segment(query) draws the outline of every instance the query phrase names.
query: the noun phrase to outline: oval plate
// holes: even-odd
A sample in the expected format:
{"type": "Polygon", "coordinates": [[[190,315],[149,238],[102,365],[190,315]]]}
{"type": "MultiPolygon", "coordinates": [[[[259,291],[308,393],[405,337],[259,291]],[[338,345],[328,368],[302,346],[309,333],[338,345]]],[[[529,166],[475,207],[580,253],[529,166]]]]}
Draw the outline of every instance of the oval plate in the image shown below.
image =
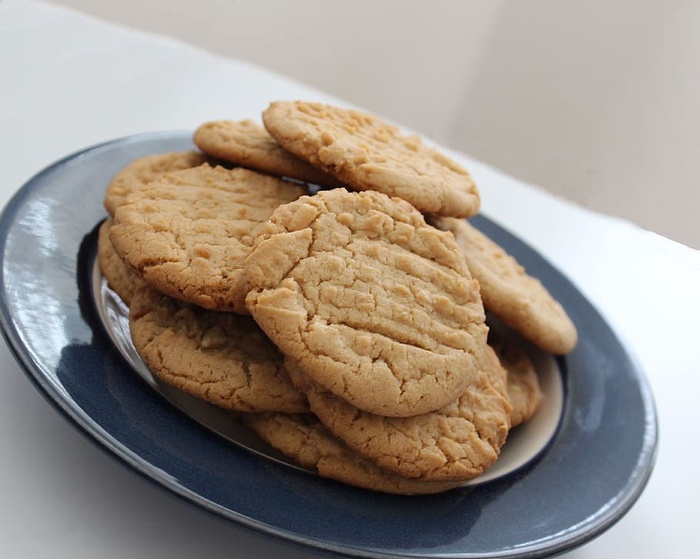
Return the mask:
{"type": "Polygon", "coordinates": [[[558,362],[566,398],[558,430],[545,450],[537,459],[506,477],[439,495],[403,497],[372,493],[335,483],[236,447],[169,404],[130,368],[103,329],[91,293],[96,227],[106,214],[102,204],[105,187],[114,174],[135,158],[152,153],[192,149],[191,132],[138,135],[103,144],[64,158],[32,178],[9,202],[0,219],[0,318],[5,337],[17,360],[42,394],[73,424],[117,458],[156,483],[195,504],[231,520],[274,536],[317,548],[362,557],[472,558],[477,557],[542,557],[570,550],[603,532],[625,514],[640,495],[651,472],[656,454],[657,424],[653,400],[643,374],[597,311],[567,279],[524,243],[481,215],[472,222],[512,254],[562,302],[579,329],[578,348],[558,362]]]}

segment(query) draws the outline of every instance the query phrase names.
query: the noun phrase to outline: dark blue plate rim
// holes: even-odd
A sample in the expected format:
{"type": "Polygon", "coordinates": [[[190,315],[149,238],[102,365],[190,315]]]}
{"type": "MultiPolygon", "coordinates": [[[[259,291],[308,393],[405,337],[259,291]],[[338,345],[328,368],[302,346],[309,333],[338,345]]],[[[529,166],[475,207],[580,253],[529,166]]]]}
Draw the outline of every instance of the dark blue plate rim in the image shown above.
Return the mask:
{"type": "Polygon", "coordinates": [[[573,549],[605,531],[631,508],[644,489],[655,462],[658,433],[654,401],[643,372],[598,312],[569,280],[526,244],[490,219],[479,215],[472,221],[513,255],[561,301],[580,329],[580,342],[572,354],[558,360],[567,396],[561,424],[547,451],[533,463],[505,479],[436,496],[414,497],[388,496],[351,488],[270,462],[235,447],[189,420],[136,378],[106,338],[93,308],[88,275],[94,255],[96,226],[105,216],[101,198],[112,174],[136,157],[159,152],[192,149],[191,131],[142,134],[104,143],[65,157],[31,178],[7,204],[0,218],[0,323],[7,343],[27,376],[57,410],[101,448],[156,484],[213,513],[269,535],[322,550],[361,557],[545,557],[573,549]]]}

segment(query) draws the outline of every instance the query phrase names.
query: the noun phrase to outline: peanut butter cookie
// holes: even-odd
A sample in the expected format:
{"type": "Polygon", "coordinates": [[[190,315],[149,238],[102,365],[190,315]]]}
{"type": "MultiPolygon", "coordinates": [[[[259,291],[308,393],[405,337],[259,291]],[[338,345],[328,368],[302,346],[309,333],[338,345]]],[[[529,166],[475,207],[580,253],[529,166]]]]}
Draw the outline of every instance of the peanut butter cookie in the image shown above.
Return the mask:
{"type": "Polygon", "coordinates": [[[164,174],[144,188],[131,193],[115,213],[110,238],[118,255],[149,285],[173,297],[211,309],[247,313],[244,301],[246,290],[243,284],[242,266],[259,229],[276,207],[299,197],[305,190],[300,186],[242,168],[228,169],[203,164],[195,168],[164,174]]]}
{"type": "Polygon", "coordinates": [[[241,121],[221,120],[207,122],[199,126],[194,133],[194,142],[203,152],[224,161],[270,174],[280,177],[286,177],[320,186],[333,187],[341,186],[340,181],[293,155],[278,144],[260,124],[249,119],[241,121]]]}
{"type": "Polygon", "coordinates": [[[443,492],[459,486],[459,483],[441,482],[431,482],[405,478],[381,469],[375,464],[362,458],[337,440],[311,415],[269,414],[247,414],[243,421],[266,442],[299,463],[303,467],[315,470],[320,476],[365,489],[393,494],[431,494],[443,492]]]}
{"type": "Polygon", "coordinates": [[[479,282],[485,308],[504,323],[520,333],[524,337],[545,351],[556,354],[565,354],[572,350],[577,342],[577,329],[560,303],[556,301],[540,281],[527,273],[519,263],[501,247],[465,220],[449,218],[439,218],[432,221],[438,228],[452,232],[467,261],[470,271],[479,282]]]}
{"type": "Polygon", "coordinates": [[[510,406],[504,395],[494,385],[504,386],[505,373],[491,347],[485,346],[481,369],[467,388],[454,402],[434,412],[407,418],[386,417],[361,411],[324,389],[303,375],[296,365],[287,360],[287,368],[294,384],[306,394],[311,409],[331,433],[360,455],[385,469],[403,476],[428,481],[466,481],[484,473],[497,459],[510,427],[510,406]]]}
{"type": "Polygon", "coordinates": [[[305,397],[292,386],[284,365],[283,357],[250,317],[228,312],[211,311],[170,298],[146,286],[135,292],[130,309],[129,323],[132,340],[137,351],[152,373],[162,381],[194,396],[224,408],[239,411],[271,411],[298,413],[309,411],[305,397]]]}
{"type": "Polygon", "coordinates": [[[135,292],[140,289],[143,283],[140,279],[123,261],[116,253],[109,237],[109,233],[112,225],[112,218],[108,217],[102,223],[99,228],[98,233],[97,254],[100,270],[107,281],[108,286],[121,298],[124,303],[128,306],[135,292]]]}
{"type": "Polygon", "coordinates": [[[128,195],[133,191],[146,186],[156,178],[166,172],[186,169],[202,165],[206,160],[206,156],[195,151],[186,151],[150,155],[136,159],[116,174],[107,187],[104,199],[104,205],[110,215],[113,215],[117,207],[123,203],[128,195]]]}
{"type": "Polygon", "coordinates": [[[469,173],[454,161],[422,143],[419,137],[403,135],[398,128],[370,115],[353,110],[316,103],[285,101],[271,103],[263,113],[263,122],[268,131],[282,147],[337,178],[354,190],[376,190],[391,196],[397,196],[409,202],[422,212],[459,217],[468,217],[477,213],[480,203],[479,192],[469,173]]]}
{"type": "Polygon", "coordinates": [[[305,197],[275,209],[245,263],[245,274],[250,290],[246,303],[252,315],[268,336],[314,380],[361,410],[388,416],[411,416],[433,411],[455,400],[479,375],[478,355],[486,339],[487,329],[477,281],[473,280],[452,235],[428,226],[419,212],[405,201],[372,191],[356,192],[336,189],[305,197]]]}
{"type": "Polygon", "coordinates": [[[543,397],[536,369],[525,351],[513,343],[500,341],[491,343],[502,365],[507,372],[508,398],[512,408],[510,415],[511,428],[528,421],[534,416],[541,405],[543,397]]]}

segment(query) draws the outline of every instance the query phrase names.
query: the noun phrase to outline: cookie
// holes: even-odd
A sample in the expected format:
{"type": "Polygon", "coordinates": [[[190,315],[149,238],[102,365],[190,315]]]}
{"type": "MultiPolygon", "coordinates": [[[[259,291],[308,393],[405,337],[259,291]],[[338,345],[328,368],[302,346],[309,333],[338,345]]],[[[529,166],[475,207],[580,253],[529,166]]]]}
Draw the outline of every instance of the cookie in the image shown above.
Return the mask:
{"type": "Polygon", "coordinates": [[[239,411],[271,411],[291,413],[300,413],[308,411],[305,397],[292,386],[285,368],[283,357],[250,317],[228,312],[212,311],[173,299],[146,286],[135,292],[130,309],[129,324],[134,347],[151,372],[162,381],[187,393],[223,408],[239,411]]]}
{"type": "Polygon", "coordinates": [[[500,341],[491,343],[500,362],[507,372],[507,386],[508,398],[512,408],[510,414],[511,428],[528,421],[534,416],[541,405],[543,397],[536,369],[525,351],[513,343],[500,341]]]}
{"type": "Polygon", "coordinates": [[[196,145],[205,153],[224,161],[274,175],[326,187],[334,187],[341,186],[341,182],[293,155],[278,144],[263,127],[252,120],[235,121],[227,120],[218,120],[204,123],[197,128],[193,138],[196,145]]]}
{"type": "Polygon", "coordinates": [[[136,290],[140,289],[143,283],[123,261],[116,253],[109,237],[109,233],[113,222],[112,218],[108,217],[101,224],[98,231],[97,254],[100,270],[107,281],[108,286],[121,298],[124,303],[128,306],[136,290]]]}
{"type": "Polygon", "coordinates": [[[403,135],[398,128],[370,115],[353,110],[316,103],[286,101],[272,102],[263,113],[263,121],[266,129],[280,145],[300,158],[334,176],[354,190],[376,190],[408,201],[422,212],[459,217],[468,217],[478,212],[480,201],[478,189],[468,172],[449,158],[422,143],[419,137],[403,135]]]}
{"type": "Polygon", "coordinates": [[[131,193],[124,204],[116,210],[110,238],[118,255],[149,285],[173,297],[211,309],[246,313],[242,268],[244,259],[249,252],[258,230],[277,206],[297,198],[306,190],[300,186],[242,168],[228,169],[204,164],[195,168],[163,174],[144,188],[131,193]]]}
{"type": "Polygon", "coordinates": [[[306,394],[311,409],[330,432],[354,451],[383,468],[405,477],[431,481],[466,481],[483,474],[497,459],[510,427],[510,405],[504,394],[495,389],[495,384],[504,385],[505,372],[491,348],[485,347],[480,372],[456,401],[434,412],[407,418],[393,418],[362,412],[302,375],[297,366],[287,360],[287,368],[294,384],[306,394]]]}
{"type": "Polygon", "coordinates": [[[556,354],[566,354],[574,348],[577,342],[577,330],[564,308],[550,293],[538,279],[529,275],[516,259],[488,237],[465,220],[449,218],[437,218],[432,221],[438,228],[452,232],[467,261],[470,271],[479,282],[485,308],[504,323],[518,332],[524,337],[545,351],[556,354]]]}
{"type": "Polygon", "coordinates": [[[435,494],[459,487],[460,483],[440,482],[432,482],[404,478],[381,469],[371,462],[362,458],[338,441],[311,415],[271,414],[247,414],[243,421],[266,442],[297,462],[303,467],[315,470],[320,476],[365,489],[393,494],[435,494]]]}
{"type": "Polygon", "coordinates": [[[487,327],[477,282],[471,279],[466,263],[452,236],[426,224],[421,214],[407,202],[374,191],[356,192],[336,189],[303,198],[275,209],[246,260],[244,269],[250,292],[245,302],[254,318],[271,339],[319,384],[362,410],[388,416],[412,416],[435,410],[456,399],[478,375],[477,355],[486,340],[487,327]]]}
{"type": "Polygon", "coordinates": [[[145,186],[165,172],[187,169],[203,164],[206,160],[206,156],[195,151],[186,151],[150,155],[136,159],[117,173],[106,188],[104,200],[104,205],[110,215],[113,215],[116,210],[126,199],[131,192],[145,186]]]}

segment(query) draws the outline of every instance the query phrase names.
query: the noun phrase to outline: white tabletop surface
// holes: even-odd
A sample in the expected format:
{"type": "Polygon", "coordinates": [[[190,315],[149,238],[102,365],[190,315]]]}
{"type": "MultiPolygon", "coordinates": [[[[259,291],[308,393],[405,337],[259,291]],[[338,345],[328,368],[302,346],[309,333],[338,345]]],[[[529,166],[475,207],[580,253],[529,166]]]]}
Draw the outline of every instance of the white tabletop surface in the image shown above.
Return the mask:
{"type": "MultiPolygon", "coordinates": [[[[660,441],[656,467],[645,491],[630,512],[602,536],[565,555],[570,558],[619,557],[642,559],[693,556],[695,519],[700,517],[700,453],[695,422],[700,381],[695,346],[700,328],[700,256],[698,252],[627,223],[581,209],[483,165],[462,154],[455,154],[472,172],[482,189],[483,212],[530,243],[567,275],[603,314],[645,371],[655,397],[659,417],[660,441]]],[[[95,21],[81,15],[28,0],[1,0],[0,13],[0,207],[34,174],[59,158],[90,145],[139,132],[190,129],[210,118],[247,118],[258,114],[271,100],[302,98],[339,102],[320,92],[247,64],[217,57],[175,42],[95,21]]],[[[116,462],[63,420],[32,386],[4,343],[0,342],[2,385],[0,392],[0,556],[8,558],[42,557],[159,558],[211,557],[315,557],[312,551],[290,547],[210,515],[162,491],[116,462]]]]}

